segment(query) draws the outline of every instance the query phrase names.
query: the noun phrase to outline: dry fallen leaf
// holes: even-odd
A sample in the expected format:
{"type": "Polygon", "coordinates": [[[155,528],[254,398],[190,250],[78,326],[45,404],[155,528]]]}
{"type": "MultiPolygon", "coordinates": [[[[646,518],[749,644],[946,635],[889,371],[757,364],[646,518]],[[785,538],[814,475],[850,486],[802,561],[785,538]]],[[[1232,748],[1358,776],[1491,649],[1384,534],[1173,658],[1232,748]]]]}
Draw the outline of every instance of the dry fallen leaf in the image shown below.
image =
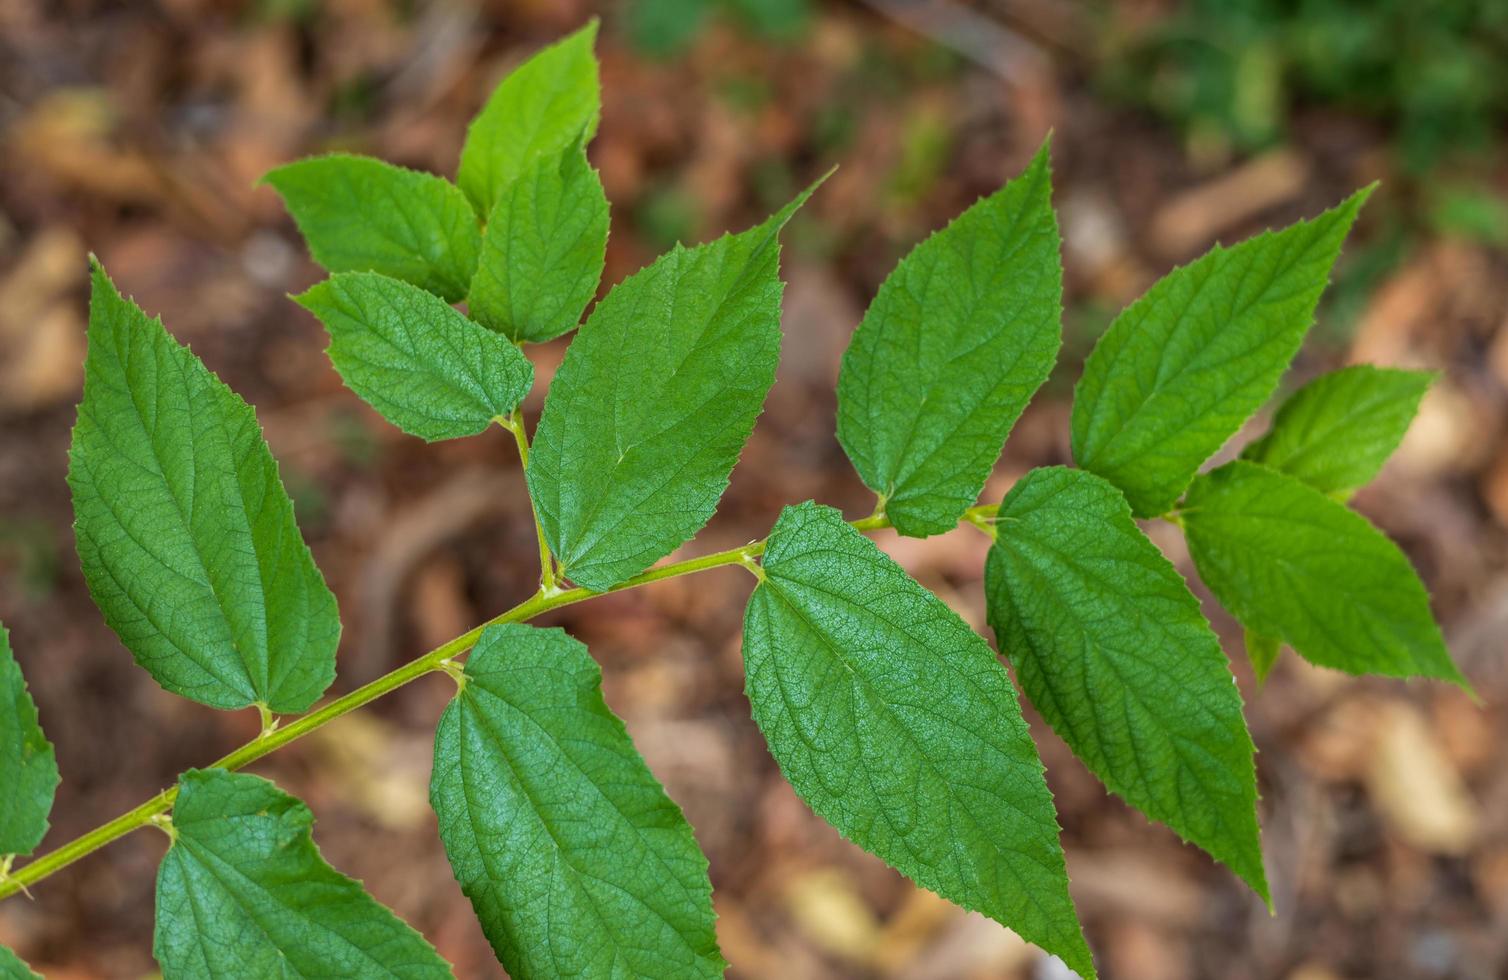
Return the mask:
{"type": "Polygon", "coordinates": [[[1293,150],[1284,148],[1258,157],[1216,178],[1194,187],[1171,199],[1157,214],[1152,223],[1150,234],[1154,247],[1167,258],[1182,258],[1204,247],[1227,231],[1255,217],[1270,208],[1294,199],[1309,182],[1311,169],[1308,161],[1293,150]]]}
{"type": "Polygon", "coordinates": [[[424,825],[431,819],[427,790],[432,757],[428,740],[410,738],[402,729],[369,713],[354,713],[342,718],[338,724],[317,731],[308,737],[326,761],[321,765],[322,778],[333,781],[340,797],[351,801],[370,819],[385,829],[404,830],[424,825]]]}
{"type": "Polygon", "coordinates": [[[1405,843],[1428,852],[1457,855],[1466,853],[1475,841],[1480,821],[1478,808],[1435,735],[1417,708],[1397,701],[1385,707],[1367,775],[1367,790],[1391,831],[1405,843]]]}
{"type": "Polygon", "coordinates": [[[792,921],[805,937],[823,951],[854,963],[868,963],[872,957],[880,936],[880,927],[873,912],[865,902],[852,878],[844,870],[829,867],[814,870],[792,877],[785,886],[784,900],[792,921]]]}

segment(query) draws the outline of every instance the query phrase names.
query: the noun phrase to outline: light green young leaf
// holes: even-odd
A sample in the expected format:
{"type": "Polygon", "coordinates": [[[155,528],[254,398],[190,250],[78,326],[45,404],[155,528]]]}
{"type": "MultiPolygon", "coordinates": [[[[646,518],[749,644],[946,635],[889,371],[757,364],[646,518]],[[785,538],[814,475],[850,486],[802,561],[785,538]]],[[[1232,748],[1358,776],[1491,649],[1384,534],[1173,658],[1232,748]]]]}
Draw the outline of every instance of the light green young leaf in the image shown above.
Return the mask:
{"type": "Polygon", "coordinates": [[[292,507],[252,409],[171,336],[161,323],[121,296],[96,261],[93,276],[84,393],[73,434],[68,480],[72,490],[78,551],[88,588],[108,623],[137,660],[165,689],[217,708],[234,709],[261,702],[277,713],[299,713],[309,707],[332,681],[340,624],[335,602],[298,531],[292,507]]]}
{"type": "Polygon", "coordinates": [[[432,441],[478,434],[496,418],[509,415],[533,385],[533,366],[512,342],[468,319],[438,297],[405,282],[374,273],[340,273],[293,298],[320,319],[330,333],[329,357],[349,388],[404,432],[432,441]]]}
{"type": "Polygon", "coordinates": [[[597,288],[603,272],[609,227],[609,207],[599,176],[589,163],[579,142],[559,154],[540,155],[517,178],[503,188],[487,222],[480,261],[468,298],[469,313],[478,321],[516,341],[543,342],[574,329],[597,288]]]}
{"type": "Polygon", "coordinates": [[[460,158],[458,182],[479,216],[488,217],[507,186],[525,172],[537,157],[555,155],[579,140],[586,143],[595,131],[600,109],[598,66],[593,49],[599,23],[594,19],[581,29],[534,55],[504,78],[469,127],[460,158]]]}
{"type": "Polygon", "coordinates": [[[478,260],[481,236],[476,216],[460,188],[437,176],[401,168],[370,157],[335,154],[305,159],[276,168],[262,178],[279,192],[316,261],[331,272],[372,271],[395,277],[454,301],[465,296],[478,260]]]}
{"type": "Polygon", "coordinates": [[[436,735],[431,800],[450,862],[503,966],[517,979],[563,977],[721,977],[725,964],[717,948],[707,865],[681,812],[656,781],[601,695],[601,671],[583,645],[560,630],[512,624],[489,627],[467,661],[461,688],[443,716],[436,735]]]}
{"type": "Polygon", "coordinates": [[[1124,496],[1105,480],[1080,470],[1057,467],[1033,470],[1007,494],[998,511],[997,539],[989,554],[985,576],[989,620],[1030,701],[1083,762],[1120,797],[1226,864],[1269,903],[1256,816],[1254,748],[1242,714],[1242,701],[1220,645],[1179,573],[1136,525],[1124,496]]]}
{"type": "Polygon", "coordinates": [[[1433,677],[1469,686],[1451,660],[1430,610],[1428,594],[1402,551],[1361,516],[1305,483],[1257,464],[1237,460],[1194,480],[1183,507],[1182,520],[1197,570],[1215,596],[1248,630],[1283,641],[1312,663],[1351,673],[1433,677]]]}
{"type": "Polygon", "coordinates": [[[1401,441],[1434,377],[1434,373],[1355,365],[1323,375],[1292,394],[1276,412],[1270,431],[1243,451],[1241,457],[1291,475],[1328,494],[1346,495],[1370,481],[1401,441]]]}
{"type": "Polygon", "coordinates": [[[1095,974],[1069,893],[1051,795],[1006,672],[980,637],[832,509],[808,503],[784,509],[768,540],[761,576],[744,616],[744,650],[748,698],[772,754],[801,798],[849,839],[940,896],[989,916],[1062,959],[1083,977],[1095,974]]]}
{"type": "Polygon", "coordinates": [[[781,282],[778,276],[779,231],[815,188],[810,188],[774,216],[753,229],[689,249],[679,246],[618,285],[598,304],[573,341],[550,387],[527,470],[529,489],[543,530],[566,575],[579,585],[601,592],[641,571],[692,537],[711,517],[773,381],[779,355],[781,282]]]}
{"type": "Polygon", "coordinates": [[[40,976],[30,969],[28,965],[18,957],[15,953],[4,946],[0,946],[0,980],[43,980],[40,976]]]}
{"type": "Polygon", "coordinates": [[[1342,243],[1369,191],[1368,187],[1319,217],[1255,237],[1229,249],[1217,246],[1191,265],[1172,271],[1119,315],[1090,355],[1075,393],[1071,423],[1073,456],[1080,466],[1108,479],[1125,493],[1138,517],[1159,515],[1175,502],[1203,462],[1216,452],[1269,396],[1301,344],[1342,243]]]}
{"type": "Polygon", "coordinates": [[[0,624],[0,856],[31,853],[46,832],[55,792],[60,780],[53,747],[39,725],[37,710],[10,646],[8,631],[0,624]]]}
{"type": "Polygon", "coordinates": [[[899,532],[920,537],[949,530],[976,500],[1012,426],[1050,372],[1061,343],[1062,276],[1059,235],[1052,207],[1048,147],[1045,143],[1027,170],[917,246],[882,284],[844,356],[838,388],[838,438],[866,485],[883,498],[886,513],[899,532]]]}
{"type": "Polygon", "coordinates": [[[453,973],[426,940],[363,890],[360,883],[337,872],[323,860],[311,837],[312,816],[306,805],[260,777],[214,769],[188,771],[181,776],[172,818],[172,843],[158,870],[153,952],[167,980],[185,978],[276,977],[449,978],[453,973]]]}
{"type": "Polygon", "coordinates": [[[1247,628],[1244,632],[1244,645],[1258,683],[1265,683],[1281,651],[1282,641],[1273,637],[1265,636],[1247,628]]]}

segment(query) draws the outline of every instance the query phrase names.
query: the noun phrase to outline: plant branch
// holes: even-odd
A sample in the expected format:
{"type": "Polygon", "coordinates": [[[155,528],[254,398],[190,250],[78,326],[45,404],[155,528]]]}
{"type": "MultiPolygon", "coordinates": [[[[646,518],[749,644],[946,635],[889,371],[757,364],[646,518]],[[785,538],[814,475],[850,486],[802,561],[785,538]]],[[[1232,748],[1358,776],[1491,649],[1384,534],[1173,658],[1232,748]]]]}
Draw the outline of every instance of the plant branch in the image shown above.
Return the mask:
{"type": "MultiPolygon", "coordinates": [[[[541,590],[546,594],[554,592],[557,588],[554,559],[530,493],[530,503],[538,542],[541,590]]],[[[522,469],[527,474],[530,450],[526,428],[521,408],[515,408],[510,416],[497,418],[498,423],[513,433],[518,449],[522,469]]]]}
{"type": "MultiPolygon", "coordinates": [[[[489,626],[527,621],[551,610],[606,594],[579,587],[567,589],[545,586],[525,601],[394,670],[282,726],[266,731],[209,765],[230,770],[241,769],[333,721],[429,673],[449,670],[456,658],[470,650],[489,626]]],[[[134,830],[151,824],[173,807],[178,791],[175,785],[129,811],[12,872],[0,874],[0,901],[22,891],[134,830]]],[[[607,592],[619,592],[667,579],[727,566],[746,566],[765,552],[766,540],[760,539],[749,544],[653,568],[622,582],[607,592]]],[[[856,530],[867,532],[890,527],[889,518],[878,512],[850,523],[856,530]]],[[[995,506],[970,507],[959,524],[978,525],[994,516],[995,506]]],[[[520,451],[528,452],[520,435],[520,451]]],[[[498,420],[512,429],[510,422],[498,420]]]]}

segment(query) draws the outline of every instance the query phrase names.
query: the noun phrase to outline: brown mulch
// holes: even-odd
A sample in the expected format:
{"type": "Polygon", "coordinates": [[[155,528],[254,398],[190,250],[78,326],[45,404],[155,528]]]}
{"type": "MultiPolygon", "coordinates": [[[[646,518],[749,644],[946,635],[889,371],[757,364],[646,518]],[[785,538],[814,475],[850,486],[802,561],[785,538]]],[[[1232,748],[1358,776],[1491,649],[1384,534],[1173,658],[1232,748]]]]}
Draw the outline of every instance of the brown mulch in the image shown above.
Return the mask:
{"type": "MultiPolygon", "coordinates": [[[[523,486],[506,433],[429,447],[386,426],[343,387],[325,359],[320,325],[284,298],[319,278],[261,172],[282,161],[339,146],[450,174],[468,119],[501,71],[594,12],[588,2],[392,4],[374,0],[287,2],[0,0],[0,609],[64,771],[47,850],[108,819],[256,733],[254,713],[221,714],[163,693],[132,661],[89,603],[73,552],[64,458],[81,380],[87,253],[257,408],[313,549],[345,612],[337,691],[359,684],[520,600],[533,588],[535,545],[523,486]]],[[[832,435],[837,360],[877,283],[916,240],[1021,167],[1050,128],[1070,290],[1064,366],[1019,423],[987,493],[994,499],[1027,467],[1067,461],[1067,410],[1078,361],[1116,310],[1164,270],[1208,247],[1318,210],[1389,170],[1380,134],[1366,126],[1299,118],[1291,145],[1259,157],[1197,169],[1164,126],[1098,99],[1060,13],[1025,3],[1004,24],[1039,56],[993,72],[863,5],[823,4],[801,40],[775,46],[719,23],[680,60],[647,61],[623,41],[614,7],[604,12],[602,130],[591,151],[615,207],[606,283],[622,279],[681,235],[693,240],[752,223],[833,162],[841,166],[789,235],[782,374],[720,511],[688,555],[762,537],[784,504],[815,497],[859,516],[871,506],[832,435]]],[[[1265,690],[1253,684],[1233,622],[1211,604],[1208,612],[1232,654],[1257,746],[1275,917],[1225,871],[1112,798],[1032,716],[1058,804],[1077,902],[1107,978],[1508,978],[1508,425],[1508,257],[1480,244],[1425,237],[1383,279],[1352,324],[1323,324],[1295,372],[1302,377],[1354,359],[1444,371],[1402,451],[1356,505],[1403,544],[1429,584],[1448,637],[1481,701],[1438,685],[1346,679],[1286,656],[1265,690]]],[[[710,860],[724,951],[742,977],[1058,977],[1009,931],[933,897],[839,839],[780,781],[743,698],[739,635],[748,576],[732,570],[604,598],[548,617],[586,642],[605,668],[607,697],[690,820],[710,860]]],[[[432,730],[451,688],[439,677],[423,680],[254,767],[312,806],[324,855],[424,932],[465,978],[502,975],[447,868],[426,799],[432,730]]],[[[0,906],[0,938],[51,977],[136,977],[151,974],[152,877],[166,841],[142,831],[0,906]]],[[[930,540],[878,539],[916,576],[982,629],[982,538],[962,530],[930,540]]],[[[1359,248],[1409,202],[1385,182],[1356,233],[1359,248]]],[[[536,350],[542,379],[525,410],[536,417],[565,340],[536,350]]],[[[1156,539],[1187,569],[1182,541],[1162,528],[1156,539]]]]}

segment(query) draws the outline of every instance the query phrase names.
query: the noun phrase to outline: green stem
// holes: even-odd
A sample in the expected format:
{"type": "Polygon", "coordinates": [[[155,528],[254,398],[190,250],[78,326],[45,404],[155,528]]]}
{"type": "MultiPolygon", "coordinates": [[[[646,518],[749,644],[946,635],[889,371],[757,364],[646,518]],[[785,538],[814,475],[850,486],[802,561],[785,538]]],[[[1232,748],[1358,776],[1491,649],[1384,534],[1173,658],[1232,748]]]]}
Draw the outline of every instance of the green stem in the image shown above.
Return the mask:
{"type": "MultiPolygon", "coordinates": [[[[490,625],[528,621],[548,611],[605,594],[582,588],[542,588],[529,599],[392,671],[283,726],[266,731],[210,765],[236,771],[331,722],[431,672],[446,671],[455,658],[470,650],[490,625]]],[[[176,786],[162,792],[133,809],[12,872],[0,874],[0,899],[8,898],[138,828],[155,823],[155,819],[171,809],[178,793],[176,786]]],[[[766,540],[758,540],[748,544],[654,568],[633,577],[607,591],[619,592],[663,580],[726,566],[747,566],[765,552],[766,540]]],[[[850,524],[864,533],[889,527],[889,519],[878,512],[850,524]]],[[[961,523],[978,524],[994,515],[995,506],[970,507],[961,523]]]]}
{"type": "MultiPolygon", "coordinates": [[[[556,590],[555,563],[543,528],[533,504],[532,493],[530,499],[539,552],[541,590],[547,594],[556,590]]],[[[524,419],[520,408],[515,408],[512,414],[506,418],[498,417],[496,421],[513,433],[518,449],[522,469],[527,473],[530,449],[524,419]]]]}

